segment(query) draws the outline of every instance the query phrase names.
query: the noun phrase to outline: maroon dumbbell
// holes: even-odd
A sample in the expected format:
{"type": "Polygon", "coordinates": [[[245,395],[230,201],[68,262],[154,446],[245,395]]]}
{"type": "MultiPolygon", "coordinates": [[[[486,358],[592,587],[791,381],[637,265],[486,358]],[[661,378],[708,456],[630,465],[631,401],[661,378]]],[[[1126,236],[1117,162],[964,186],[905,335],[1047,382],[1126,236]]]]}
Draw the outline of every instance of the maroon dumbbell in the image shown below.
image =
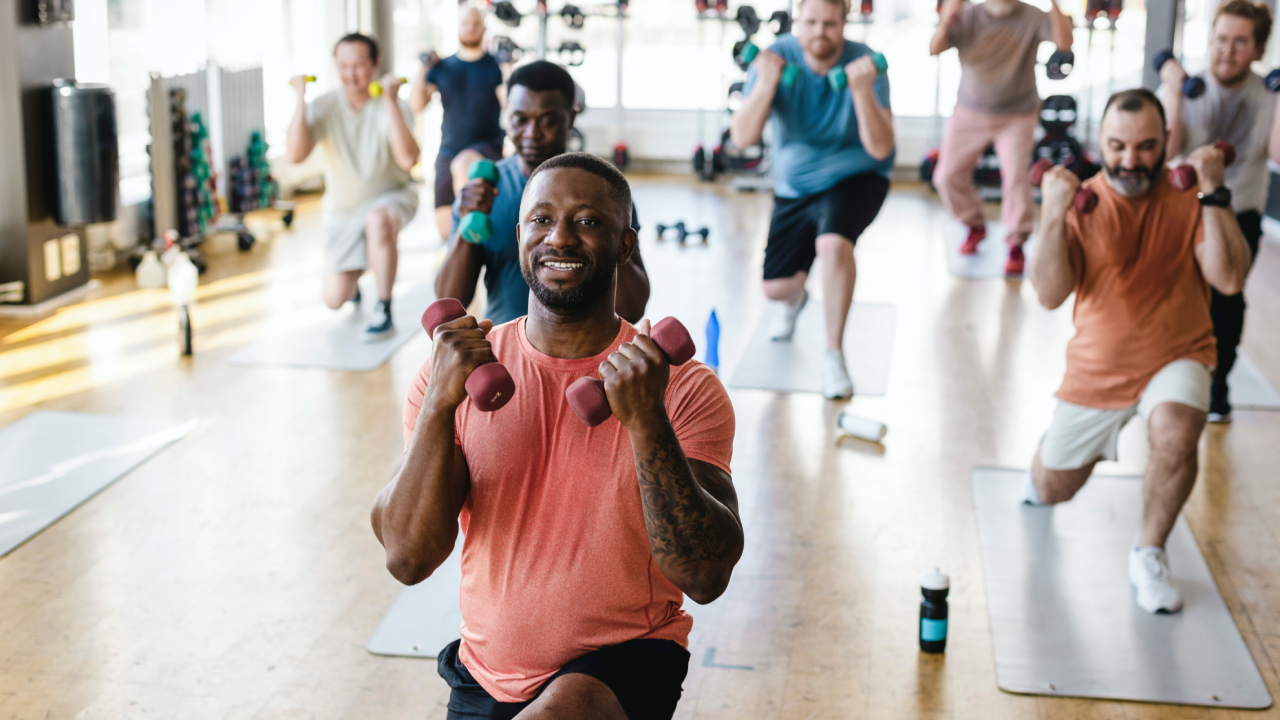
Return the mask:
{"type": "MultiPolygon", "coordinates": [[[[598,426],[610,417],[612,413],[602,381],[596,378],[583,377],[573,383],[566,391],[567,401],[577,416],[589,427],[598,426]]],[[[671,366],[680,366],[692,358],[696,351],[695,344],[685,326],[673,317],[668,317],[654,325],[649,337],[660,347],[671,366]]]]}
{"type": "MultiPolygon", "coordinates": [[[[1179,191],[1184,191],[1198,187],[1198,174],[1191,164],[1181,164],[1168,171],[1168,181],[1179,191]]],[[[1215,141],[1210,145],[1223,153],[1224,166],[1230,166],[1236,158],[1236,151],[1230,143],[1223,141],[1215,141]]]]}
{"type": "MultiPolygon", "coordinates": [[[[1079,187],[1071,203],[1078,213],[1086,214],[1092,212],[1096,207],[1098,200],[1097,194],[1091,189],[1079,187]]],[[[1045,173],[1054,166],[1053,162],[1046,158],[1042,158],[1034,163],[1030,170],[1030,178],[1033,186],[1039,187],[1045,173]]]]}
{"type": "MultiPolygon", "coordinates": [[[[479,366],[472,371],[465,383],[466,392],[478,410],[490,412],[500,409],[513,397],[515,390],[514,381],[504,366],[497,362],[491,362],[479,366]]],[[[422,324],[429,337],[433,337],[434,331],[438,325],[458,319],[466,315],[465,307],[457,299],[445,298],[436,301],[427,308],[422,317],[422,324]]]]}

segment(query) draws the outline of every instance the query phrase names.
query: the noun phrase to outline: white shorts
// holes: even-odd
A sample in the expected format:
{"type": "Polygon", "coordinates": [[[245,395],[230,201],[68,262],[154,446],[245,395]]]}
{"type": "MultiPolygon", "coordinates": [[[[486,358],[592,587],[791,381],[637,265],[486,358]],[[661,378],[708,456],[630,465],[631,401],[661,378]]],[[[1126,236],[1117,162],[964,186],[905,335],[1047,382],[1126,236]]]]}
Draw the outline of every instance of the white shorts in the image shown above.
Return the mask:
{"type": "Polygon", "coordinates": [[[1123,426],[1139,413],[1147,420],[1155,407],[1166,402],[1174,402],[1207,412],[1213,375],[1209,367],[1196,361],[1181,358],[1164,367],[1149,382],[1137,404],[1126,408],[1100,409],[1081,406],[1059,400],[1050,427],[1042,439],[1040,449],[1041,463],[1045,469],[1062,470],[1082,468],[1096,460],[1116,461],[1118,437],[1123,426]]]}
{"type": "Polygon", "coordinates": [[[368,265],[366,240],[364,235],[367,216],[374,207],[384,207],[391,211],[401,230],[415,217],[418,205],[418,195],[412,186],[391,190],[356,208],[328,213],[325,219],[326,244],[325,261],[326,272],[333,273],[366,269],[368,265]]]}

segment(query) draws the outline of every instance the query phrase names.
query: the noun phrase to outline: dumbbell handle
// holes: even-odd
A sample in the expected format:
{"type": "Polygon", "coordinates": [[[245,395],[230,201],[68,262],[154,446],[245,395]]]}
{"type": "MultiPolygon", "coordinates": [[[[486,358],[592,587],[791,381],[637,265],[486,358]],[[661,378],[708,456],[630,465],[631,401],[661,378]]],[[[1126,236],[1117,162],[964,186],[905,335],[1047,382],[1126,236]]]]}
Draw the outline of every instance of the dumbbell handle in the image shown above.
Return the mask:
{"type": "MultiPolygon", "coordinates": [[[[1077,212],[1087,214],[1095,208],[1098,200],[1097,194],[1091,189],[1080,187],[1073,198],[1072,203],[1077,212]]],[[[1033,186],[1039,187],[1045,173],[1055,164],[1046,158],[1042,158],[1034,163],[1030,170],[1030,179],[1033,186]]]]}
{"type": "MultiPolygon", "coordinates": [[[[589,427],[596,427],[612,416],[603,382],[597,378],[583,377],[571,384],[566,391],[566,399],[574,413],[589,427]]],[[[692,358],[696,349],[692,338],[683,324],[674,318],[668,317],[654,325],[650,337],[660,348],[671,365],[680,366],[692,358]]]]}
{"type": "MultiPolygon", "coordinates": [[[[513,397],[515,390],[514,382],[509,373],[501,363],[491,362],[480,365],[471,372],[465,383],[466,392],[477,409],[486,412],[496,411],[505,405],[513,397]]],[[[466,315],[466,310],[458,300],[451,298],[445,298],[436,301],[427,308],[422,317],[422,324],[429,337],[433,338],[434,330],[441,324],[455,320],[466,315]]]]}
{"type": "MultiPolygon", "coordinates": [[[[1184,163],[1169,170],[1167,178],[1177,191],[1185,191],[1197,187],[1199,183],[1198,173],[1192,165],[1184,163]]],[[[1230,166],[1236,158],[1236,151],[1232,145],[1224,141],[1215,141],[1210,145],[1223,153],[1224,166],[1230,166]]]]}

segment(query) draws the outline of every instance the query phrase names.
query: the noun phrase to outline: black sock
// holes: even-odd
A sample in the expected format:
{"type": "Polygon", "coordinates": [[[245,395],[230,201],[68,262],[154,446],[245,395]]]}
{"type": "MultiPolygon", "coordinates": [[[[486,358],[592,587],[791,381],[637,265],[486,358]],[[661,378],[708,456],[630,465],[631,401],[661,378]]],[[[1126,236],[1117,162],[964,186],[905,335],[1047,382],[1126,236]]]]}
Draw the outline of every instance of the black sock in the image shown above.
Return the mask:
{"type": "Polygon", "coordinates": [[[391,315],[391,299],[385,300],[379,300],[379,304],[389,318],[391,315]]]}

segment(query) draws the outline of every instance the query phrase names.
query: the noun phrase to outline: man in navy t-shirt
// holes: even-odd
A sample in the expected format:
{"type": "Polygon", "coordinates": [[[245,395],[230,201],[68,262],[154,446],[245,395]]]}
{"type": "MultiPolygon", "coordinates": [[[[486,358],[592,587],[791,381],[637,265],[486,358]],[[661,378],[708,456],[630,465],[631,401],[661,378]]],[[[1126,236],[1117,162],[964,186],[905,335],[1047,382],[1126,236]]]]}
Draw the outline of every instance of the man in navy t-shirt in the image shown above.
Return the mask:
{"type": "MultiPolygon", "coordinates": [[[[472,300],[483,268],[487,299],[485,317],[499,325],[527,314],[530,289],[521,272],[517,228],[521,198],[530,175],[542,162],[566,152],[568,136],[575,119],[575,84],[567,70],[551,62],[537,61],[517,68],[508,80],[507,126],[518,153],[497,163],[499,181],[496,189],[480,179],[465,182],[453,207],[450,247],[434,283],[438,298],[453,297],[468,306],[472,300]],[[494,225],[493,235],[483,244],[473,244],[458,237],[459,218],[472,210],[487,213],[494,225]]],[[[637,246],[628,263],[617,268],[616,313],[634,324],[642,319],[649,295],[649,282],[637,246]]],[[[632,228],[639,229],[638,217],[632,204],[632,228]]],[[[574,250],[567,247],[562,254],[572,257],[574,250]]]]}
{"type": "Polygon", "coordinates": [[[790,341],[797,317],[809,298],[804,286],[815,257],[821,259],[827,348],[823,376],[823,394],[831,399],[852,397],[853,389],[842,352],[843,333],[852,300],[856,271],[853,249],[856,240],[876,216],[886,196],[895,152],[888,79],[878,72],[867,46],[843,39],[849,0],[801,0],[791,36],[784,36],[757,57],[746,81],[744,102],[731,123],[733,144],[745,148],[759,142],[768,119],[774,120],[773,165],[776,197],[764,259],[764,292],[769,299],[784,303],[771,334],[775,341],[790,341]],[[839,89],[830,74],[841,67],[847,76],[846,86],[839,89]],[[783,85],[784,73],[795,80],[783,85]]]}
{"type": "Polygon", "coordinates": [[[483,15],[475,6],[462,8],[459,26],[460,50],[454,55],[440,61],[432,52],[428,63],[414,78],[409,100],[414,113],[419,113],[426,107],[435,93],[439,92],[444,110],[440,150],[435,163],[435,201],[437,225],[442,237],[447,237],[450,218],[450,207],[472,164],[482,158],[497,160],[502,157],[504,135],[499,123],[503,86],[503,73],[496,59],[483,50],[485,28],[483,15]]]}

